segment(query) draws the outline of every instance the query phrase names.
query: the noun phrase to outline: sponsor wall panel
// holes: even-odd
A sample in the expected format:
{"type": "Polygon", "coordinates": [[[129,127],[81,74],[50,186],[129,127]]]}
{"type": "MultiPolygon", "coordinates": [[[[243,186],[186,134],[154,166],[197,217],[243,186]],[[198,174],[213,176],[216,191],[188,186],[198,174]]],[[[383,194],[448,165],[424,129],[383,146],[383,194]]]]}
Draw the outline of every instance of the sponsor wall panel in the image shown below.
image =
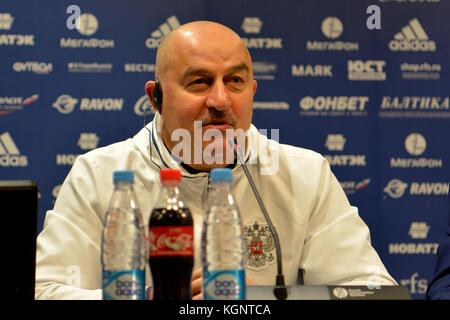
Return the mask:
{"type": "MultiPolygon", "coordinates": [[[[399,283],[409,286],[413,298],[422,299],[434,269],[437,245],[444,236],[448,221],[449,147],[450,115],[448,83],[450,79],[448,68],[450,26],[446,15],[450,10],[450,2],[442,0],[414,0],[352,1],[236,0],[225,2],[194,0],[185,3],[174,0],[132,1],[125,2],[59,1],[51,4],[44,1],[2,1],[0,7],[0,179],[33,179],[39,184],[39,232],[42,228],[46,211],[52,209],[57,193],[77,155],[133,136],[144,124],[143,114],[148,106],[144,88],[145,82],[154,78],[156,50],[162,38],[179,25],[192,20],[207,19],[225,23],[243,38],[253,58],[254,78],[259,82],[254,101],[254,124],[262,129],[279,129],[280,142],[312,149],[325,156],[352,204],[358,207],[360,215],[370,227],[373,244],[388,269],[399,283]],[[381,29],[368,29],[366,8],[374,3],[381,8],[381,29]],[[66,11],[71,4],[79,5],[82,15],[79,29],[67,28],[76,21],[66,11]]],[[[154,116],[151,111],[146,117],[147,122],[154,116]]]]}

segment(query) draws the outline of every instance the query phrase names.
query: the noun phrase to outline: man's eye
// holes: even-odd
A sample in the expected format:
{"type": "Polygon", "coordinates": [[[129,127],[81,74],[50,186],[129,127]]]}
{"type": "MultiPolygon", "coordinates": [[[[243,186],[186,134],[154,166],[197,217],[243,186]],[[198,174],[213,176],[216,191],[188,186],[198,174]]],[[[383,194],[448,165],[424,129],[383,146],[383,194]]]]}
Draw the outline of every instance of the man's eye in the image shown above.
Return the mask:
{"type": "Polygon", "coordinates": [[[206,85],[208,84],[208,80],[204,78],[199,78],[195,79],[188,84],[191,85],[201,85],[205,84],[206,85]]]}
{"type": "Polygon", "coordinates": [[[243,78],[239,76],[232,76],[227,79],[228,86],[234,90],[241,90],[244,88],[245,84],[245,82],[243,78]]]}

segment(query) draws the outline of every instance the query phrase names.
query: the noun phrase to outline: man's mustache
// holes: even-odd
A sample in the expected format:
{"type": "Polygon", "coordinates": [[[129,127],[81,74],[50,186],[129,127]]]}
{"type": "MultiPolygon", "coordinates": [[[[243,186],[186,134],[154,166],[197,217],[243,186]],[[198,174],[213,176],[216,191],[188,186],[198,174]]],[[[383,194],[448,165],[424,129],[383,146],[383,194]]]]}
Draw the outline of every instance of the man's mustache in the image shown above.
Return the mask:
{"type": "Polygon", "coordinates": [[[230,112],[226,111],[222,111],[214,109],[208,109],[208,111],[198,119],[195,121],[201,121],[202,125],[213,124],[228,124],[234,127],[236,127],[235,126],[237,122],[235,118],[230,112]]]}

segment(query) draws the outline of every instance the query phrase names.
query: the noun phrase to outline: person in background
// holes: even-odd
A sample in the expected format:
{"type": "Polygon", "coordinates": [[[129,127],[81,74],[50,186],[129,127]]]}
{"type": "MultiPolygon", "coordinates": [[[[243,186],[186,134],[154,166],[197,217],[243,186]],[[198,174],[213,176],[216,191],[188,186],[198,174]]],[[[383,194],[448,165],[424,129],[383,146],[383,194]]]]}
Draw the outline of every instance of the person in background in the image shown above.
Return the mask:
{"type": "Polygon", "coordinates": [[[436,265],[435,272],[427,288],[426,297],[427,299],[440,300],[450,300],[450,193],[448,196],[448,220],[447,236],[439,245],[437,255],[437,260],[436,265]]]}

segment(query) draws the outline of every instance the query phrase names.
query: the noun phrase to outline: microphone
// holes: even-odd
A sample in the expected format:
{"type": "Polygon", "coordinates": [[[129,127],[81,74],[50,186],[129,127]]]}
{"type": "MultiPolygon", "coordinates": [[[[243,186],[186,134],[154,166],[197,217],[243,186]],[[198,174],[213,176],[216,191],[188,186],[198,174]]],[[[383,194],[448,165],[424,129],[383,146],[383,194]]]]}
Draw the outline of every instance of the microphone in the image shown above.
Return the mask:
{"type": "Polygon", "coordinates": [[[282,268],[282,264],[281,247],[279,241],[278,235],[273,225],[262,200],[259,194],[252,178],[250,174],[243,158],[242,150],[241,146],[237,144],[237,140],[229,139],[228,143],[234,152],[236,156],[238,161],[242,164],[245,174],[249,182],[253,192],[268,224],[269,228],[274,239],[276,249],[277,261],[277,269],[276,284],[273,292],[275,296],[278,300],[286,300],[287,296],[287,287],[285,286],[285,282],[282,268]]]}

